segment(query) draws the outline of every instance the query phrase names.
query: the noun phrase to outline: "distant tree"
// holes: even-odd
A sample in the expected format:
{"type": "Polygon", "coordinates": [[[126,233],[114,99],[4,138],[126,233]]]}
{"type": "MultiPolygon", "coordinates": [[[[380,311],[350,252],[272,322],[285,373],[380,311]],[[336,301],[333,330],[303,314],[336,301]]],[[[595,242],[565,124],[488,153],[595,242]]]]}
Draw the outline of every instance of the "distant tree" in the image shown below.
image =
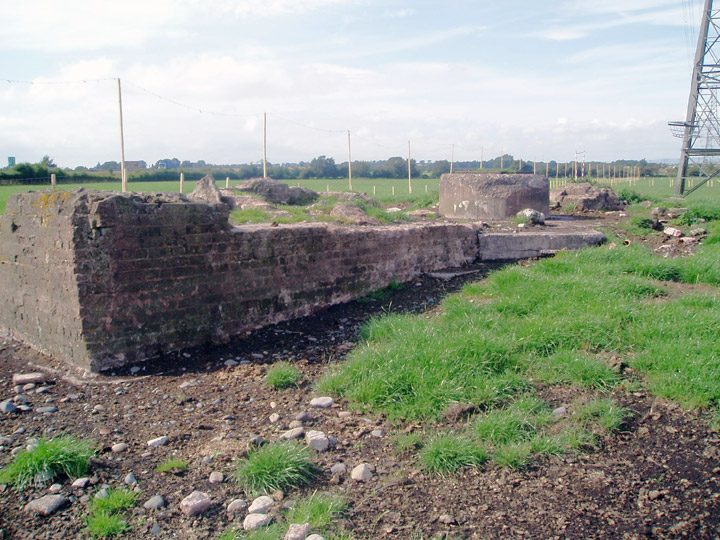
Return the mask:
{"type": "Polygon", "coordinates": [[[333,158],[327,158],[325,155],[314,158],[311,162],[309,167],[312,177],[319,178],[335,178],[339,176],[337,167],[333,158]]]}
{"type": "Polygon", "coordinates": [[[52,168],[57,167],[57,166],[54,161],[50,156],[46,155],[44,155],[40,163],[41,166],[48,168],[52,168]]]}

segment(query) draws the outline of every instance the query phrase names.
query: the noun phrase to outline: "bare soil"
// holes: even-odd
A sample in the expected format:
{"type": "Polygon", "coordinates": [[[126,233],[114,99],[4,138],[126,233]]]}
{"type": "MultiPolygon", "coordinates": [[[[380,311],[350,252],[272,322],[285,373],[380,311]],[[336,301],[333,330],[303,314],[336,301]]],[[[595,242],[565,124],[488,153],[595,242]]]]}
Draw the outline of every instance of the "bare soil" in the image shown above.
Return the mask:
{"type": "MultiPolygon", "coordinates": [[[[233,519],[224,510],[231,499],[246,497],[232,478],[235,460],[246,453],[250,438],[258,434],[268,441],[277,439],[299,412],[307,411],[313,419],[304,425],[337,438],[337,446],[315,456],[324,473],[310,488],[277,495],[276,511],[289,501],[319,490],[345,494],[350,510],[340,523],[359,539],[419,539],[442,538],[473,539],[720,539],[720,434],[711,431],[704,413],[686,410],[640,391],[634,393],[616,392],[613,397],[634,412],[621,434],[603,437],[600,449],[587,454],[545,458],[518,472],[492,466],[445,478],[422,473],[412,453],[399,453],[391,435],[424,429],[420,424],[390,424],[384,417],[352,411],[341,398],[330,409],[310,409],[309,400],[317,395],[312,386],[327,365],[341,360],[358,339],[358,329],[367,318],[389,311],[423,312],[432,309],[444,295],[496,267],[484,264],[475,268],[478,272],[446,281],[425,276],[380,300],[343,304],[306,318],[255,331],[222,348],[185,351],[154,362],[89,379],[83,379],[65,365],[11,341],[0,342],[0,401],[14,397],[13,374],[41,370],[52,375],[48,392],[23,391],[33,411],[0,415],[0,435],[15,440],[0,451],[0,465],[9,461],[11,448],[27,444],[28,438],[67,433],[96,440],[101,448],[90,469],[91,484],[84,489],[73,489],[69,479],[61,479],[61,493],[72,501],[51,517],[37,517],[22,510],[29,501],[48,493],[47,485],[19,492],[0,486],[0,538],[31,539],[88,538],[83,520],[88,508],[87,499],[103,486],[122,487],[125,476],[132,471],[142,492],[129,520],[131,528],[124,538],[215,538],[229,526],[242,524],[243,511],[233,519]],[[274,391],[263,381],[268,366],[281,359],[295,363],[305,377],[298,388],[274,391]],[[206,491],[215,505],[199,517],[187,517],[179,511],[180,500],[195,490],[206,491]],[[190,468],[182,474],[158,473],[154,467],[171,456],[187,460],[190,468]],[[349,479],[349,470],[363,462],[374,468],[374,478],[362,484],[349,479]],[[157,493],[164,497],[168,506],[161,511],[145,510],[141,504],[157,493]],[[329,468],[340,461],[348,466],[348,474],[331,476],[329,468]],[[169,444],[150,449],[146,441],[166,434],[169,444]],[[223,484],[208,483],[212,471],[224,472],[223,484]],[[112,453],[110,447],[119,441],[129,444],[126,452],[112,453]],[[55,405],[55,413],[37,414],[37,407],[55,405]],[[275,412],[281,418],[274,424],[268,418],[275,412]],[[237,366],[225,366],[227,360],[238,362],[237,366]]],[[[540,388],[544,399],[554,406],[570,406],[584,391],[566,386],[540,388]]],[[[446,427],[456,427],[465,420],[446,420],[446,427]]]]}

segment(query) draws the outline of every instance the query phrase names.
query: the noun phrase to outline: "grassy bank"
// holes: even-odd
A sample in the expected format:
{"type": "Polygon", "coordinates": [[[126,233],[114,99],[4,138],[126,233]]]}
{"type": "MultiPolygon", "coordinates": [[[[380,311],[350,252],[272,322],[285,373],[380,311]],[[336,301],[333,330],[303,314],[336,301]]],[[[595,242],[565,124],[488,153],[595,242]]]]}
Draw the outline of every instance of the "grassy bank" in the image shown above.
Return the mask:
{"type": "Polygon", "coordinates": [[[478,452],[499,463],[522,464],[534,455],[572,451],[592,445],[599,425],[607,431],[618,429],[627,413],[606,396],[616,390],[645,388],[652,393],[675,401],[686,407],[710,409],[720,419],[720,236],[712,233],[693,256],[673,260],[656,256],[639,244],[624,246],[620,243],[559,255],[527,266],[513,266],[492,274],[486,281],[466,286],[461,292],[447,298],[433,316],[391,315],[370,321],[363,329],[364,344],[351,353],[347,361],[329,370],[319,384],[322,391],[349,398],[356,408],[379,412],[398,421],[440,422],[457,403],[478,414],[471,427],[454,434],[429,432],[415,447],[442,446],[433,453],[465,456],[460,460],[481,462],[478,452]],[[550,414],[550,406],[539,399],[540,386],[567,385],[586,397],[574,405],[571,419],[560,424],[550,414]]]}

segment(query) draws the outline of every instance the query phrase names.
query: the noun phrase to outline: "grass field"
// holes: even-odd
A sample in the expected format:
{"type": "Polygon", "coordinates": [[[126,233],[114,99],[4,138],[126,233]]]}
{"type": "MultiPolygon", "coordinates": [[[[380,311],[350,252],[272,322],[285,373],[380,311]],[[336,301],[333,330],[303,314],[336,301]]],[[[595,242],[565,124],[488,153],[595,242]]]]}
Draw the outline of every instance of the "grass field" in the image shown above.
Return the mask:
{"type": "MultiPolygon", "coordinates": [[[[385,202],[413,200],[426,194],[437,194],[439,179],[418,179],[413,181],[413,193],[410,197],[407,179],[374,179],[360,178],[353,180],[353,191],[363,192],[385,202]],[[393,186],[396,190],[393,196],[393,186]]],[[[319,192],[332,191],[349,191],[348,179],[307,179],[309,180],[285,181],[288,185],[300,185],[319,192]]],[[[129,184],[129,191],[148,193],[179,192],[180,187],[179,182],[166,181],[146,182],[131,182],[129,184]]],[[[50,185],[1,185],[0,190],[0,214],[4,212],[8,197],[13,193],[49,189],[50,185]]],[[[121,190],[120,181],[114,182],[75,184],[59,184],[58,189],[69,191],[79,187],[98,190],[121,190]]],[[[192,192],[195,187],[195,181],[185,181],[183,185],[183,193],[188,194],[192,192]]],[[[229,185],[233,186],[243,182],[240,180],[231,180],[229,185]]],[[[220,188],[225,187],[225,181],[221,180],[217,182],[220,188]]]]}

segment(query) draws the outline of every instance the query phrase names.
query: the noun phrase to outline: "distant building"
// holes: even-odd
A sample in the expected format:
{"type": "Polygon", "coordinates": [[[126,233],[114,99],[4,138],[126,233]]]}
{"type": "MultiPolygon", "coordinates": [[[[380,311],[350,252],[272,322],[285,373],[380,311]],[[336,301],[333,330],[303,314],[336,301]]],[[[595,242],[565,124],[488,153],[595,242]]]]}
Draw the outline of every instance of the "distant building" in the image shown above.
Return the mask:
{"type": "Polygon", "coordinates": [[[139,161],[127,161],[125,162],[125,166],[127,171],[132,171],[141,169],[145,169],[147,168],[147,164],[145,161],[141,160],[139,161]]]}

